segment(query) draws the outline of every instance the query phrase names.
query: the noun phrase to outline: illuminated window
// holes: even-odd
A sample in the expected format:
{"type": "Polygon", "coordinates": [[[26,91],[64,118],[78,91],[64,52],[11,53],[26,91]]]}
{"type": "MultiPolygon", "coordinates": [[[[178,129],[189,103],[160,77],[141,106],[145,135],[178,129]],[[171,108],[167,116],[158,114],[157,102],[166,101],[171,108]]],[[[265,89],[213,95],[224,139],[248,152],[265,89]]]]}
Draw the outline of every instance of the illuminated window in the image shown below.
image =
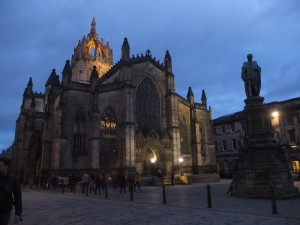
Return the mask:
{"type": "Polygon", "coordinates": [[[99,161],[99,165],[101,169],[101,170],[109,172],[113,168],[117,165],[114,164],[117,162],[118,153],[117,144],[117,119],[115,114],[112,109],[108,108],[102,113],[101,117],[100,126],[100,142],[99,161]]]}
{"type": "Polygon", "coordinates": [[[293,163],[293,170],[296,171],[300,171],[299,161],[295,161],[291,162],[293,163]]]}
{"type": "Polygon", "coordinates": [[[116,119],[115,115],[111,109],[106,109],[102,115],[101,117],[100,126],[101,132],[105,134],[116,134],[116,119]]]}
{"type": "Polygon", "coordinates": [[[148,132],[152,129],[156,130],[158,133],[160,130],[160,109],[159,96],[154,84],[153,83],[149,78],[145,78],[139,86],[136,93],[136,116],[138,125],[138,129],[144,133],[148,132]]]}
{"type": "Polygon", "coordinates": [[[86,119],[83,113],[81,112],[77,114],[76,118],[75,116],[74,126],[74,130],[73,149],[73,153],[79,154],[81,153],[85,153],[86,151],[86,119]]]}
{"type": "Polygon", "coordinates": [[[190,152],[188,142],[188,132],[187,125],[186,121],[184,117],[179,117],[180,136],[180,144],[181,144],[180,146],[181,154],[189,154],[190,152]]]}

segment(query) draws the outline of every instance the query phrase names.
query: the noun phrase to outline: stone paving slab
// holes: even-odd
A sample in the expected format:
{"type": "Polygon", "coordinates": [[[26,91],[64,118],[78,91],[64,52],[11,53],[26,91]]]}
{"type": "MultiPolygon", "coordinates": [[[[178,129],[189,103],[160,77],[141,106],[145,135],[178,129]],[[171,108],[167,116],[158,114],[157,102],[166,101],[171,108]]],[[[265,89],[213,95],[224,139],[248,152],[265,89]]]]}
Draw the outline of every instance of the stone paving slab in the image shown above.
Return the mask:
{"type": "Polygon", "coordinates": [[[230,181],[224,181],[210,184],[212,188],[212,209],[207,208],[206,184],[199,184],[175,186],[166,186],[167,204],[162,205],[162,187],[142,187],[142,192],[138,192],[134,193],[134,198],[131,202],[129,195],[125,196],[121,195],[115,190],[109,187],[107,200],[102,193],[102,196],[92,194],[88,196],[80,194],[65,193],[26,189],[23,190],[23,225],[74,224],[164,224],[204,224],[208,225],[212,224],[223,225],[237,224],[274,225],[300,225],[300,199],[282,200],[277,200],[278,215],[271,214],[271,205],[270,200],[249,199],[245,199],[229,196],[226,192],[230,181]]]}

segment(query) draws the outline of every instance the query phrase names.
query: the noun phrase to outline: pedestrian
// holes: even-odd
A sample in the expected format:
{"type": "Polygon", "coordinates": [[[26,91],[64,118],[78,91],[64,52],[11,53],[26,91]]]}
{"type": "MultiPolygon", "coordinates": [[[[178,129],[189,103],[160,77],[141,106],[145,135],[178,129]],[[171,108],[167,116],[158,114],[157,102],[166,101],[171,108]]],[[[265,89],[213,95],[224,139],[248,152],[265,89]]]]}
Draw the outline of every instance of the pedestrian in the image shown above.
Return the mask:
{"type": "Polygon", "coordinates": [[[85,192],[87,196],[88,194],[88,188],[90,176],[89,175],[87,172],[85,172],[82,177],[81,182],[82,180],[82,191],[83,195],[85,192]]]}
{"type": "Polygon", "coordinates": [[[140,179],[139,174],[137,171],[134,178],[134,192],[137,185],[139,189],[139,191],[141,191],[140,184],[140,179]]]}
{"type": "Polygon", "coordinates": [[[102,174],[101,181],[101,186],[103,192],[107,184],[107,180],[104,171],[102,174]]]}
{"type": "Polygon", "coordinates": [[[76,182],[76,176],[75,178],[74,174],[70,174],[72,175],[69,177],[69,182],[70,192],[73,193],[76,182]]]}
{"type": "Polygon", "coordinates": [[[17,178],[12,174],[8,171],[9,163],[10,165],[10,161],[9,159],[4,157],[0,157],[0,224],[2,225],[6,225],[9,223],[11,211],[13,205],[14,203],[15,208],[15,212],[14,223],[17,224],[21,221],[22,205],[21,188],[17,178]]]}
{"type": "Polygon", "coordinates": [[[127,182],[125,177],[122,173],[122,175],[120,175],[120,184],[119,182],[120,188],[120,195],[122,195],[122,190],[123,192],[124,197],[126,194],[126,182],[127,182]]]}
{"type": "Polygon", "coordinates": [[[171,175],[171,182],[172,186],[174,186],[175,180],[174,170],[173,172],[172,170],[171,175]]]}
{"type": "Polygon", "coordinates": [[[228,190],[227,193],[228,195],[230,193],[231,196],[236,188],[237,184],[237,177],[238,176],[234,175],[232,181],[228,190]]]}
{"type": "Polygon", "coordinates": [[[89,184],[89,191],[90,195],[92,192],[96,193],[95,186],[95,178],[94,174],[91,174],[89,184]]]}
{"type": "Polygon", "coordinates": [[[62,192],[63,194],[65,189],[69,184],[69,179],[67,175],[64,175],[62,178],[62,192]]]}
{"type": "Polygon", "coordinates": [[[99,194],[100,196],[101,194],[101,179],[99,173],[97,176],[96,174],[95,181],[95,194],[96,196],[98,190],[99,194]]]}

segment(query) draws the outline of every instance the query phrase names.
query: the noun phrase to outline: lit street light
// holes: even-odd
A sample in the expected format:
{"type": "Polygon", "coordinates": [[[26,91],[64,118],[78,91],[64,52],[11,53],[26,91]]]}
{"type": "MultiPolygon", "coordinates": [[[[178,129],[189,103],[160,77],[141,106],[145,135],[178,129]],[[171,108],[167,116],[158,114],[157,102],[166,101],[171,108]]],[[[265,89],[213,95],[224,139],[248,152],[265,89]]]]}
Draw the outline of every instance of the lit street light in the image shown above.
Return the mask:
{"type": "Polygon", "coordinates": [[[181,176],[183,176],[183,169],[182,165],[183,159],[182,157],[179,157],[178,161],[179,161],[181,168],[181,176]]]}
{"type": "Polygon", "coordinates": [[[154,157],[150,159],[152,166],[152,175],[154,178],[154,173],[155,173],[154,169],[154,165],[156,161],[156,157],[154,157]]]}

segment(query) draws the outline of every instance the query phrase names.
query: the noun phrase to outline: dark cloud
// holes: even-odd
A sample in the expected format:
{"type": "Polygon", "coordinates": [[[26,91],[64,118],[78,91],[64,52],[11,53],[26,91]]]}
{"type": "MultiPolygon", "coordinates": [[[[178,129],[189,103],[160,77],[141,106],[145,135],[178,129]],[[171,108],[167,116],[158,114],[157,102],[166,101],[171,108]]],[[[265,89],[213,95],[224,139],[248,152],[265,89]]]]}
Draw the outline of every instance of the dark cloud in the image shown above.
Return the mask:
{"type": "Polygon", "coordinates": [[[95,14],[99,36],[109,41],[114,51],[114,62],[118,61],[120,57],[120,50],[124,37],[128,37],[132,54],[140,54],[150,49],[153,55],[162,62],[166,50],[170,50],[173,61],[173,70],[176,79],[175,83],[177,92],[186,98],[188,86],[192,86],[195,95],[196,101],[200,102],[202,89],[205,89],[208,99],[208,104],[212,106],[214,118],[243,109],[245,96],[242,82],[240,77],[241,67],[248,53],[253,53],[255,59],[262,68],[262,94],[267,102],[283,100],[300,96],[298,89],[300,65],[298,62],[300,49],[299,41],[300,37],[300,2],[296,0],[284,1],[276,0],[272,1],[248,0],[229,0],[223,1],[215,0],[193,1],[170,0],[144,1],[132,0],[126,1],[122,0],[106,1],[93,0],[63,1],[57,0],[45,1],[33,0],[23,1],[11,0],[0,2],[0,60],[1,64],[0,77],[2,85],[0,106],[2,110],[0,114],[0,126],[1,130],[0,149],[11,144],[13,140],[15,124],[20,108],[23,92],[30,76],[33,78],[34,91],[44,92],[44,85],[53,67],[60,75],[66,59],[70,59],[74,48],[83,35],[89,33],[92,16],[95,14]]]}

